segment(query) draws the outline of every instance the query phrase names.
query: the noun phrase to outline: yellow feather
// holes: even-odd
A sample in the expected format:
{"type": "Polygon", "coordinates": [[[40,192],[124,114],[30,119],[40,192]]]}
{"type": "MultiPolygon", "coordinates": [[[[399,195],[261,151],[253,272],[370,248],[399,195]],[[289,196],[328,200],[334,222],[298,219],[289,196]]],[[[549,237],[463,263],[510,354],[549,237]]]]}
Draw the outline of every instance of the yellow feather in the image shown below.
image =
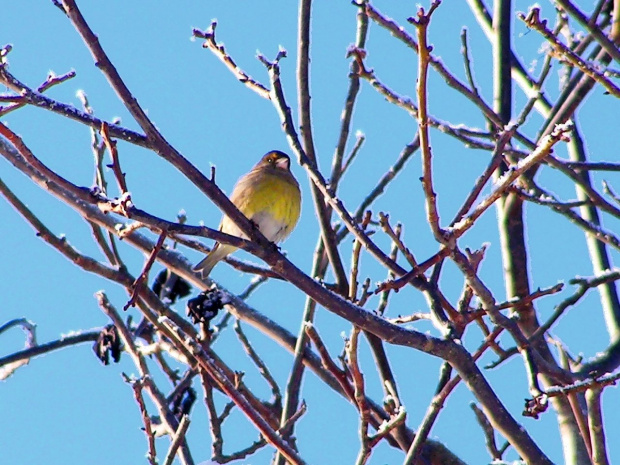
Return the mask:
{"type": "Polygon", "coordinates": [[[301,198],[298,186],[291,183],[276,174],[268,173],[257,173],[257,175],[241,180],[230,199],[244,215],[250,219],[259,212],[269,212],[275,221],[286,223],[291,231],[299,220],[301,198]]]}

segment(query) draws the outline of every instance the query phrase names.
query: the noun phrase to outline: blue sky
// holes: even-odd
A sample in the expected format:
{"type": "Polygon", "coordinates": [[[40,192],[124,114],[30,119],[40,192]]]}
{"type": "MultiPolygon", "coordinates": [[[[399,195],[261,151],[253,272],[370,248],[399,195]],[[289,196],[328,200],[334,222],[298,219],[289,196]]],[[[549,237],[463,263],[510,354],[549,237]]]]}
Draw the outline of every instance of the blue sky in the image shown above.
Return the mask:
{"type": "MultiPolygon", "coordinates": [[[[205,173],[216,165],[218,185],[225,191],[266,152],[274,148],[290,152],[273,105],[238,83],[214,56],[191,37],[192,28],[206,29],[214,17],[218,19],[217,38],[247,73],[267,85],[266,68],[255,58],[257,50],[272,59],[282,45],[290,54],[281,64],[283,84],[290,104],[296,106],[295,76],[297,8],[294,2],[202,2],[182,7],[168,3],[130,1],[121,3],[80,2],[81,10],[125,81],[160,130],[179,151],[205,173]]],[[[87,344],[37,358],[0,385],[0,445],[6,463],[32,464],[89,463],[141,463],[146,450],[141,419],[130,389],[119,374],[136,372],[127,356],[117,365],[102,367],[87,344]]],[[[36,323],[39,343],[53,340],[63,334],[108,324],[92,295],[103,288],[118,309],[127,301],[124,291],[98,277],[83,273],[41,240],[6,202],[0,199],[0,217],[4,219],[0,290],[0,323],[23,316],[36,323]]],[[[76,92],[85,91],[98,117],[138,129],[97,68],[70,22],[49,2],[24,2],[4,6],[0,45],[11,44],[10,71],[34,88],[52,71],[59,74],[75,69],[77,77],[48,91],[49,97],[80,107],[76,92]]],[[[345,2],[316,2],[313,15],[311,84],[315,143],[322,172],[329,173],[347,87],[349,62],[345,55],[355,36],[355,7],[345,2]]],[[[415,134],[417,124],[406,112],[389,104],[364,81],[351,130],[364,132],[367,140],[356,162],[343,180],[339,196],[352,212],[415,134]]],[[[191,224],[218,225],[220,213],[190,182],[151,152],[119,141],[119,152],[135,205],[171,221],[182,208],[191,224]]],[[[353,463],[359,448],[356,411],[311,374],[305,377],[303,395],[310,410],[297,426],[302,456],[310,463],[353,463]]],[[[91,186],[93,174],[89,129],[39,109],[25,108],[2,118],[41,159],[77,185],[91,186]]],[[[543,207],[527,206],[532,289],[592,274],[582,233],[543,207]]],[[[460,36],[462,26],[468,28],[476,80],[487,103],[492,101],[491,49],[464,2],[445,2],[437,11],[429,32],[434,51],[454,74],[464,81],[460,36]]],[[[425,218],[419,154],[415,154],[388,192],[373,205],[373,212],[388,212],[392,220],[404,223],[404,240],[418,258],[427,259],[437,248],[425,218]]],[[[436,187],[442,220],[446,225],[488,161],[488,153],[463,147],[461,143],[432,131],[436,187]]],[[[56,234],[63,234],[81,252],[101,259],[85,221],[0,159],[0,176],[56,234]]],[[[554,415],[549,411],[538,420],[520,417],[524,398],[529,396],[521,360],[514,358],[497,370],[484,372],[507,406],[555,463],[563,461],[554,415]]],[[[469,405],[474,397],[460,385],[449,399],[431,434],[470,464],[490,461],[469,405]]],[[[400,368],[397,376],[411,427],[417,427],[434,392],[440,361],[406,348],[386,346],[400,368]]],[[[367,63],[389,87],[402,94],[415,96],[416,56],[374,23],[370,26],[367,63]]],[[[553,333],[575,352],[590,358],[605,347],[607,339],[597,295],[593,292],[564,317],[553,333]]],[[[615,160],[605,127],[618,127],[618,112],[599,88],[578,112],[592,160],[615,160]]],[[[255,292],[248,302],[296,335],[306,297],[285,282],[269,282],[255,292]]],[[[462,248],[490,244],[480,275],[501,301],[504,291],[495,213],[491,209],[460,242],[462,248]]],[[[283,246],[295,264],[309,273],[318,229],[306,176],[296,163],[293,170],[303,187],[304,203],[300,225],[283,246]]],[[[477,109],[430,73],[430,113],[443,120],[484,128],[484,121],[477,109]]],[[[214,348],[264,397],[270,394],[229,330],[214,348]]],[[[247,332],[283,387],[286,382],[292,356],[249,326],[247,332]]],[[[197,463],[209,458],[209,430],[200,393],[187,437],[197,463]]],[[[350,324],[319,308],[316,326],[335,357],[342,349],[342,333],[350,333],[350,324]]],[[[525,65],[540,69],[540,37],[515,20],[514,43],[525,65]]],[[[225,427],[226,451],[233,451],[254,441],[257,435],[237,411],[225,427]]],[[[393,296],[388,312],[390,316],[428,310],[423,296],[410,288],[393,296]]],[[[212,276],[233,292],[241,292],[251,279],[221,263],[212,276]]],[[[377,7],[406,26],[406,18],[416,13],[411,2],[377,1],[377,7]]],[[[548,187],[567,200],[575,197],[570,183],[556,173],[544,169],[540,176],[548,187]]],[[[382,393],[366,344],[361,347],[369,394],[379,402],[382,393]]],[[[447,298],[457,300],[463,279],[453,265],[446,264],[443,281],[447,298]]],[[[402,463],[402,454],[382,443],[371,458],[371,464],[402,463]]],[[[0,356],[20,349],[24,335],[16,329],[0,336],[0,356]]],[[[386,273],[365,253],[361,258],[362,275],[381,282],[386,273]]],[[[542,321],[571,290],[569,285],[562,294],[542,299],[536,304],[542,321]]],[[[122,254],[134,274],[139,274],[144,257],[121,243],[122,254]]],[[[555,68],[545,90],[551,98],[558,94],[559,68],[555,68]]],[[[606,417],[607,438],[619,437],[620,419],[606,417]]],[[[480,341],[478,329],[469,329],[464,342],[473,351],[480,341]]],[[[267,448],[243,463],[268,463],[272,451],[267,448]]],[[[533,137],[541,118],[534,114],[523,130],[533,137]]],[[[606,389],[604,406],[618,403],[617,389],[606,389]]],[[[516,88],[513,97],[518,112],[526,102],[526,97],[516,88]]],[[[612,462],[620,460],[620,450],[612,443],[608,454],[612,462]]],[[[438,334],[429,324],[416,322],[415,329],[438,334]]],[[[376,233],[377,243],[387,251],[390,240],[376,233]]],[[[594,176],[597,188],[603,178],[613,182],[613,173],[594,176]]],[[[347,239],[341,249],[348,264],[351,244],[347,239]]],[[[160,439],[158,453],[165,454],[168,441],[160,439]]],[[[618,222],[605,218],[607,228],[615,230],[618,222]]],[[[199,253],[188,251],[189,261],[198,261],[199,253]]],[[[543,10],[548,18],[554,13],[548,5],[543,10]]],[[[482,365],[495,359],[484,355],[482,365]]]]}

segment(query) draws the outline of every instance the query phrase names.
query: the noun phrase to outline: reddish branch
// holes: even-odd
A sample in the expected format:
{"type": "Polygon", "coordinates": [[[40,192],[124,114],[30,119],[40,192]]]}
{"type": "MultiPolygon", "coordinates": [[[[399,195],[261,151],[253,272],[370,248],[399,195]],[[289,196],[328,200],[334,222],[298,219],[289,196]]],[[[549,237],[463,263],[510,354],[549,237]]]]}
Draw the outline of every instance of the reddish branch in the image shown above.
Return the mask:
{"type": "Polygon", "coordinates": [[[157,458],[154,433],[153,432],[150,417],[147,410],[142,393],[143,385],[143,381],[139,379],[132,379],[123,373],[124,380],[132,387],[136,401],[138,404],[144,425],[145,433],[147,437],[148,447],[147,459],[151,465],[157,465],[157,458]]]}
{"type": "Polygon", "coordinates": [[[136,280],[132,288],[132,292],[129,300],[125,305],[123,309],[126,311],[129,308],[135,305],[137,300],[140,295],[142,288],[147,282],[150,270],[153,265],[158,254],[162,248],[167,236],[167,231],[163,229],[154,248],[150,254],[145,264],[141,273],[136,280]]]}
{"type": "Polygon", "coordinates": [[[107,123],[103,123],[101,127],[101,135],[103,140],[112,160],[112,164],[111,166],[117,181],[121,195],[127,194],[128,190],[125,178],[125,174],[121,170],[116,141],[112,140],[109,133],[109,127],[107,123]]]}
{"type": "Polygon", "coordinates": [[[410,18],[409,21],[415,24],[418,34],[418,53],[419,57],[418,62],[417,94],[418,102],[418,129],[420,137],[420,143],[422,154],[422,184],[426,201],[427,219],[436,240],[441,244],[445,244],[446,238],[445,233],[439,225],[439,214],[437,208],[437,200],[433,185],[432,160],[430,138],[428,127],[427,81],[431,47],[427,44],[427,29],[433,12],[441,4],[440,0],[436,0],[432,4],[427,15],[421,7],[416,19],[410,18]]]}

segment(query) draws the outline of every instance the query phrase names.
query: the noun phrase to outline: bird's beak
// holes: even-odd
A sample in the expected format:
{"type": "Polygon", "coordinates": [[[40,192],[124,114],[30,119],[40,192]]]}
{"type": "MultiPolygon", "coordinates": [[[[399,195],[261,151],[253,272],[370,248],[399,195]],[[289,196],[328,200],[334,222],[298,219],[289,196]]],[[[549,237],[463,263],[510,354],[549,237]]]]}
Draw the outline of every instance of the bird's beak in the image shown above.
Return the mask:
{"type": "Polygon", "coordinates": [[[276,161],[276,167],[281,169],[288,170],[290,169],[290,163],[289,159],[285,158],[281,158],[276,161]]]}

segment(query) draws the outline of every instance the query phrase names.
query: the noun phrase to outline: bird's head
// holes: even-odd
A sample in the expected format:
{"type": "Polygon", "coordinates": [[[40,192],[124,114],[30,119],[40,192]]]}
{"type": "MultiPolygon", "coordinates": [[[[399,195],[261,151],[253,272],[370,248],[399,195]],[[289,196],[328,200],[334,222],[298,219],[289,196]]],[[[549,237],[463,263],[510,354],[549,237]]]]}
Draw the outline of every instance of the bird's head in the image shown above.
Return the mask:
{"type": "Polygon", "coordinates": [[[274,150],[264,155],[255,168],[271,166],[276,169],[282,169],[286,171],[290,171],[290,157],[286,154],[280,151],[274,150]]]}

